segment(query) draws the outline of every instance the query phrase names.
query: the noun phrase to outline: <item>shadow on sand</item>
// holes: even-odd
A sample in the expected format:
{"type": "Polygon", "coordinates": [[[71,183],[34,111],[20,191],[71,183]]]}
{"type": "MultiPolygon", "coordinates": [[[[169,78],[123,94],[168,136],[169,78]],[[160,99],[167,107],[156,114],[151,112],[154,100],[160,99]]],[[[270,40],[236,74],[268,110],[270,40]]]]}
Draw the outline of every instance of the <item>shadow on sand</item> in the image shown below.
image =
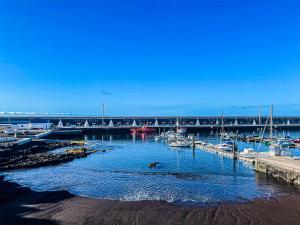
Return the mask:
{"type": "Polygon", "coordinates": [[[54,225],[58,224],[56,221],[47,219],[42,219],[26,218],[26,215],[29,214],[38,212],[39,210],[29,206],[35,204],[55,203],[68,198],[72,197],[74,196],[66,191],[48,192],[36,192],[28,188],[23,187],[17,184],[8,181],[4,181],[4,179],[1,175],[0,180],[0,224],[5,225],[28,225],[54,225]]]}

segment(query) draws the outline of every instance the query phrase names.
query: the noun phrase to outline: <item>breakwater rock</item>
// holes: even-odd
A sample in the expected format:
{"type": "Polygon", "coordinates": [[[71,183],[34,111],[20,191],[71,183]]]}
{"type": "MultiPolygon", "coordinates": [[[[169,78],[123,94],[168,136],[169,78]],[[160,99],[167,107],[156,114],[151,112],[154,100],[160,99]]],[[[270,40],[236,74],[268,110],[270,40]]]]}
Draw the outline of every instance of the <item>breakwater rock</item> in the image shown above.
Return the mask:
{"type": "Polygon", "coordinates": [[[87,148],[79,146],[75,146],[72,143],[49,143],[38,142],[25,146],[22,148],[18,147],[9,149],[0,149],[0,170],[8,170],[26,168],[31,168],[50,165],[53,165],[65,162],[72,161],[73,159],[85,157],[93,152],[87,150],[87,148]],[[74,146],[74,150],[74,151],[70,150],[60,154],[54,154],[48,151],[58,148],[63,147],[69,147],[74,146]]]}
{"type": "Polygon", "coordinates": [[[22,156],[8,160],[2,161],[0,164],[0,170],[8,170],[26,168],[33,168],[42,166],[53,165],[74,160],[74,159],[79,158],[85,157],[91,153],[84,151],[75,153],[53,154],[43,153],[31,154],[22,156]]]}

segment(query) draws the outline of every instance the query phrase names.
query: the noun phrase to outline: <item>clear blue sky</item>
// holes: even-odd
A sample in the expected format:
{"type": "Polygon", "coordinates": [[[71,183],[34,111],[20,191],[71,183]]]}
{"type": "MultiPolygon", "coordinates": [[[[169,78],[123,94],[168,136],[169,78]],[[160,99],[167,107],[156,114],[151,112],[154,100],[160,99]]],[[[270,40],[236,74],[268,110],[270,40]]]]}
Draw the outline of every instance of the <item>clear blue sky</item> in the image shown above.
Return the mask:
{"type": "Polygon", "coordinates": [[[300,114],[300,2],[295,0],[253,0],[249,1],[233,0],[167,0],[163,1],[123,0],[116,1],[102,0],[0,0],[0,111],[16,111],[90,113],[100,113],[101,102],[105,102],[108,115],[194,115],[217,114],[224,110],[226,114],[235,114],[256,113],[256,108],[250,107],[244,110],[242,106],[274,104],[278,114],[300,114]]]}

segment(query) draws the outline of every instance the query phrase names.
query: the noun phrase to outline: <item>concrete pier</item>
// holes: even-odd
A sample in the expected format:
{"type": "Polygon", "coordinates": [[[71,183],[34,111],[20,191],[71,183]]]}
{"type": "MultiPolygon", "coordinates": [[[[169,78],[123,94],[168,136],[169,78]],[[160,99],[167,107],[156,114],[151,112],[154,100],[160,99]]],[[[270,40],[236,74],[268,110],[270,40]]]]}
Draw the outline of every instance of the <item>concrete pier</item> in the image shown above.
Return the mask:
{"type": "Polygon", "coordinates": [[[205,151],[220,155],[228,158],[240,160],[255,165],[255,169],[257,172],[261,172],[266,174],[277,180],[292,184],[296,186],[300,187],[300,160],[296,160],[286,156],[260,157],[251,158],[242,156],[238,154],[234,156],[233,152],[222,151],[214,146],[209,146],[198,144],[197,143],[195,147],[205,151]]]}
{"type": "Polygon", "coordinates": [[[255,167],[256,171],[265,173],[278,180],[284,181],[285,182],[290,183],[296,186],[300,186],[300,162],[299,160],[295,160],[289,157],[281,156],[273,156],[275,157],[261,158],[257,158],[255,163],[255,167]]]}

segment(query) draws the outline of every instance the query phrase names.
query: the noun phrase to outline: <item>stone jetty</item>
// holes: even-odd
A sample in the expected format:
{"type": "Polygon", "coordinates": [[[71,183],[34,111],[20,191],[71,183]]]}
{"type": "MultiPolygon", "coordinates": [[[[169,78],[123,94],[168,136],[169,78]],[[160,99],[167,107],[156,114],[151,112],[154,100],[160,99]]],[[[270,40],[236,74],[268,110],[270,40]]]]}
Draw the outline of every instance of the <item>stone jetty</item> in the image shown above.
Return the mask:
{"type": "Polygon", "coordinates": [[[280,156],[273,156],[275,157],[261,158],[257,158],[255,162],[255,167],[256,171],[265,173],[274,178],[294,185],[300,187],[300,161],[294,159],[290,157],[280,156]]]}

